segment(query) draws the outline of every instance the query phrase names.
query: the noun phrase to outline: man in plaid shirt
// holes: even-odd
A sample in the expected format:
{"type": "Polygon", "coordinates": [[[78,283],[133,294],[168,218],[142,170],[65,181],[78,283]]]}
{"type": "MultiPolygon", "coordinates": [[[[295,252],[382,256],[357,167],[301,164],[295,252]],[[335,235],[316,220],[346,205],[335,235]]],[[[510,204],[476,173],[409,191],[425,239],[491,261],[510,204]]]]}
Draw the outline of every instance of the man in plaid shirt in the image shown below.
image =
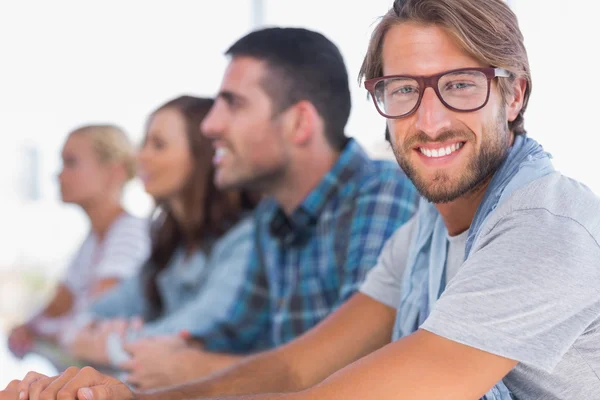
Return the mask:
{"type": "Polygon", "coordinates": [[[333,167],[289,215],[273,197],[263,200],[256,212],[257,228],[257,248],[251,262],[249,276],[237,302],[221,325],[202,332],[194,332],[194,337],[203,342],[205,349],[211,351],[245,353],[284,344],[313,327],[357,291],[367,272],[375,265],[382,246],[398,226],[409,219],[413,212],[415,191],[394,165],[386,161],[371,161],[352,138],[345,146],[333,167]]]}
{"type": "Polygon", "coordinates": [[[214,106],[202,125],[204,133],[214,140],[215,150],[216,182],[221,188],[240,187],[257,190],[266,196],[256,210],[256,250],[250,261],[249,274],[236,302],[220,323],[190,334],[203,348],[174,349],[151,339],[128,346],[134,359],[124,366],[129,372],[129,382],[143,389],[178,383],[208,374],[238,361],[246,354],[281,345],[309,330],[356,292],[368,272],[375,264],[385,242],[395,230],[413,215],[417,193],[396,163],[371,160],[355,140],[347,138],[344,131],[350,112],[350,93],[347,74],[343,59],[337,47],[321,34],[302,29],[278,29],[272,28],[251,33],[234,44],[226,53],[231,59],[214,106]]]}

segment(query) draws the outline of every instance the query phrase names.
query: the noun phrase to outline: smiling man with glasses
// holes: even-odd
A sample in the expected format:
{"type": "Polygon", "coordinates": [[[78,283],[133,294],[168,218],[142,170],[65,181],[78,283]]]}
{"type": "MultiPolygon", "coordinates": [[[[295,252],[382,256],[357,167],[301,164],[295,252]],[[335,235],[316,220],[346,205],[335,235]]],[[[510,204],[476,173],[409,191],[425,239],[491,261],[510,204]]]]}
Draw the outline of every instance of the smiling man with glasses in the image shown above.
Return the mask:
{"type": "Polygon", "coordinates": [[[231,399],[274,400],[342,399],[347,400],[437,399],[454,400],[477,399],[596,399],[600,392],[600,200],[584,186],[556,172],[540,145],[525,135],[524,116],[531,87],[528,59],[515,15],[502,0],[397,0],[375,29],[361,73],[380,113],[387,118],[391,142],[396,158],[423,196],[417,215],[392,236],[359,293],[310,332],[273,351],[263,353],[209,379],[155,393],[133,394],[122,384],[93,370],[73,370],[58,379],[44,379],[32,374],[22,383],[12,384],[15,392],[39,381],[51,398],[61,388],[62,400],[90,394],[95,399],[119,398],[162,399],[196,398],[247,393],[272,393],[231,399]]]}

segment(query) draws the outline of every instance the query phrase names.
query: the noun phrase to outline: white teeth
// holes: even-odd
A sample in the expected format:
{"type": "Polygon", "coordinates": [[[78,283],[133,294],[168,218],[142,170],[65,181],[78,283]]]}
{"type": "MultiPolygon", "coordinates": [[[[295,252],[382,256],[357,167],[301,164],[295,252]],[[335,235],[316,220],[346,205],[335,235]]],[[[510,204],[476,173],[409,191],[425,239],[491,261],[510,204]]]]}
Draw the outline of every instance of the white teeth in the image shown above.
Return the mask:
{"type": "Polygon", "coordinates": [[[461,143],[455,143],[455,144],[437,149],[429,149],[419,148],[420,152],[427,157],[432,158],[437,158],[449,155],[454,152],[461,148],[464,145],[461,143]]]}
{"type": "Polygon", "coordinates": [[[216,149],[215,152],[216,157],[222,157],[227,153],[227,149],[222,147],[220,147],[216,149]]]}

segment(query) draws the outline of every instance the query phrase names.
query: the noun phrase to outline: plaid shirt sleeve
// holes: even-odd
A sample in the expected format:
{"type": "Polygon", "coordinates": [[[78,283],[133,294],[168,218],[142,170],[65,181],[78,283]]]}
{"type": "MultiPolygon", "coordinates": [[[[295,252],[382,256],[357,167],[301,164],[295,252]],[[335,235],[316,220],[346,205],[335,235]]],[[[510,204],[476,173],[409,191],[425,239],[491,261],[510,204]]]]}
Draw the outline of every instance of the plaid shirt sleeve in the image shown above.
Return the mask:
{"type": "Polygon", "coordinates": [[[269,346],[267,342],[269,337],[270,323],[270,314],[269,291],[266,270],[261,264],[255,250],[253,252],[245,281],[241,286],[236,297],[224,319],[207,330],[193,332],[192,336],[197,340],[203,342],[205,349],[216,352],[245,353],[250,349],[254,350],[269,346]]]}
{"type": "Polygon", "coordinates": [[[342,268],[338,274],[341,280],[337,307],[347,300],[358,291],[368,272],[376,265],[378,257],[385,243],[399,227],[408,221],[413,215],[416,209],[417,191],[409,180],[403,175],[396,172],[385,172],[390,178],[376,180],[361,189],[348,226],[337,228],[346,230],[350,234],[345,238],[346,246],[345,259],[338,264],[342,268]]]}

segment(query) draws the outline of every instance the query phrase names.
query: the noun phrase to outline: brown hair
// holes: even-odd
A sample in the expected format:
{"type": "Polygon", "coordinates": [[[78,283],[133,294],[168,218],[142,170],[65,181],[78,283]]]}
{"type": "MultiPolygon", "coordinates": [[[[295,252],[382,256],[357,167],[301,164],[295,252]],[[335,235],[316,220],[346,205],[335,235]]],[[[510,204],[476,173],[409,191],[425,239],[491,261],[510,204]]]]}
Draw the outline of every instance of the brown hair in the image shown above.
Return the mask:
{"type": "Polygon", "coordinates": [[[499,79],[499,87],[504,100],[512,91],[515,78],[524,78],[527,83],[522,109],[516,119],[508,125],[515,134],[522,134],[526,132],[524,126],[524,116],[532,86],[530,68],[522,34],[519,28],[516,16],[503,0],[395,0],[392,8],[382,18],[373,33],[359,75],[359,80],[383,76],[382,46],[386,34],[392,26],[405,22],[437,25],[447,30],[454,38],[457,44],[472,57],[489,66],[504,68],[511,73],[511,79],[499,79]]]}
{"type": "Polygon", "coordinates": [[[205,137],[200,129],[201,123],[213,105],[213,99],[188,96],[181,96],[162,105],[151,114],[149,121],[161,110],[174,109],[181,113],[186,122],[186,132],[193,163],[192,172],[182,192],[184,220],[178,221],[166,202],[158,199],[152,226],[152,248],[149,262],[145,266],[143,277],[145,281],[146,296],[151,306],[146,319],[156,319],[162,311],[162,301],[156,282],[158,274],[166,268],[178,247],[183,247],[188,254],[199,248],[209,249],[211,240],[220,236],[241,219],[245,211],[253,209],[255,205],[255,199],[243,192],[237,191],[220,191],[214,184],[214,168],[212,161],[214,150],[210,140],[205,137]]]}
{"type": "Polygon", "coordinates": [[[106,125],[87,125],[79,127],[70,133],[69,136],[78,135],[84,136],[90,139],[92,147],[97,156],[99,161],[104,164],[113,163],[121,163],[125,169],[127,182],[136,176],[136,169],[134,147],[123,130],[117,126],[105,124],[106,125]]]}

